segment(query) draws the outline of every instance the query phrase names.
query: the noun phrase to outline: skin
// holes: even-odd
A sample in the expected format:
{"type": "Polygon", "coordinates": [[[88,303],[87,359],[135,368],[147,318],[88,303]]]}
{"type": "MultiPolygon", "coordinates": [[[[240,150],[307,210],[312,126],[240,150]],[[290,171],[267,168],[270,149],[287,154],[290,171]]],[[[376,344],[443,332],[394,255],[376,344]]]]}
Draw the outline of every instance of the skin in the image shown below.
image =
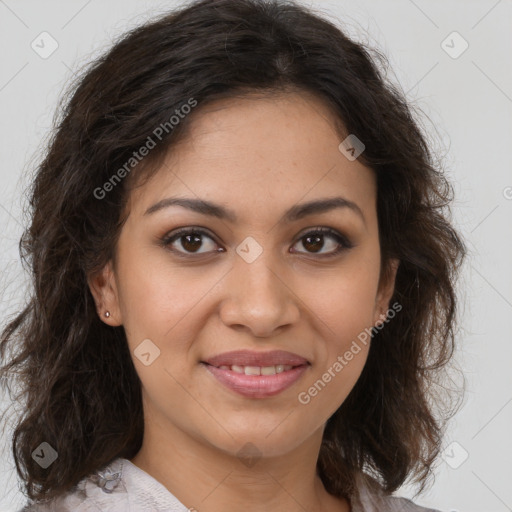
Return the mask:
{"type": "Polygon", "coordinates": [[[102,320],[112,326],[124,325],[136,370],[142,382],[145,428],[143,446],[132,462],[155,478],[187,506],[202,512],[219,512],[224,510],[350,511],[349,502],[328,494],[315,471],[325,423],[347,397],[360,375],[367,358],[369,343],[305,406],[298,401],[298,394],[309,389],[344,354],[361,332],[383,320],[393,291],[397,262],[392,260],[390,274],[381,273],[376,204],[376,180],[373,172],[358,161],[350,161],[337,149],[341,141],[330,110],[317,98],[305,93],[289,93],[265,98],[251,96],[219,101],[195,112],[189,136],[169,153],[163,166],[151,180],[131,192],[128,205],[129,214],[118,241],[116,260],[88,280],[102,320]],[[312,363],[298,381],[280,394],[267,398],[246,398],[221,385],[199,362],[219,353],[247,348],[255,351],[286,350],[302,356],[312,363]],[[210,217],[175,205],[144,215],[149,207],[170,196],[206,199],[234,210],[237,222],[210,217]],[[349,208],[340,208],[284,223],[278,222],[287,209],[300,203],[339,195],[357,204],[365,219],[349,208]],[[172,231],[187,226],[202,227],[211,234],[194,247],[181,237],[166,247],[159,241],[172,231]],[[336,230],[354,245],[331,258],[320,258],[334,252],[339,243],[328,235],[309,245],[303,236],[322,226],[336,230]],[[149,339],[160,349],[160,355],[147,367],[132,353],[144,339],[149,339]],[[264,251],[250,264],[234,251],[248,235],[254,238],[264,251]],[[250,467],[237,453],[248,442],[256,447],[260,458],[250,467]]]}

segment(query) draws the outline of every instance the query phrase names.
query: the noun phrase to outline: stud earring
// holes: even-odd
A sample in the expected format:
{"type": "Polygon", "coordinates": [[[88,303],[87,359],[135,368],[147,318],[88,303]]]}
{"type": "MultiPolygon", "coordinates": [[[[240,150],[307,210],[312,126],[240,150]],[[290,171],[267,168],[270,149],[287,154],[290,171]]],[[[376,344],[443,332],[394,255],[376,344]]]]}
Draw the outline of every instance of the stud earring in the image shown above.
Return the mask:
{"type": "Polygon", "coordinates": [[[107,311],[104,313],[105,317],[108,317],[106,318],[110,317],[110,313],[111,312],[107,311]]]}

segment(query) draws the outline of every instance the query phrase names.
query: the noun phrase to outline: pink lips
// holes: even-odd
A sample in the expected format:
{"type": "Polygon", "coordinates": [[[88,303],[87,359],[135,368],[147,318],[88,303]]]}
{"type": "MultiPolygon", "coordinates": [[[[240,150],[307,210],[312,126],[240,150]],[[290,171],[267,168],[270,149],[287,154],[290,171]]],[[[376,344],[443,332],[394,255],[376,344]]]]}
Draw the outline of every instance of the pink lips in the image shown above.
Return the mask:
{"type": "Polygon", "coordinates": [[[308,364],[307,360],[291,352],[277,350],[266,352],[259,352],[247,350],[240,350],[238,351],[232,351],[217,355],[206,360],[204,362],[216,367],[237,365],[240,366],[272,366],[280,364],[286,365],[299,366],[308,364]]]}
{"type": "Polygon", "coordinates": [[[259,352],[241,350],[217,355],[203,362],[208,371],[222,384],[241,395],[253,398],[264,398],[276,395],[291,386],[308,368],[309,362],[296,354],[283,351],[259,352]],[[272,375],[247,375],[227,369],[220,369],[221,366],[233,366],[256,366],[263,367],[267,366],[284,365],[294,366],[294,368],[272,375]]]}

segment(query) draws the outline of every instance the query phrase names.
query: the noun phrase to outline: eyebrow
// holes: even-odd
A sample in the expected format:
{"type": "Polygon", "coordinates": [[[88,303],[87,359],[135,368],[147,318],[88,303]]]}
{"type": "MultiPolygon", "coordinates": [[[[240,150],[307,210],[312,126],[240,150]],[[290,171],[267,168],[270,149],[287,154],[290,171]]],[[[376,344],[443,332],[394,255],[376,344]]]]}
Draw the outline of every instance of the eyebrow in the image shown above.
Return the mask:
{"type": "MultiPolygon", "coordinates": [[[[287,210],[280,220],[280,222],[293,222],[301,219],[309,215],[324,213],[339,208],[346,208],[356,213],[366,226],[366,220],[360,207],[354,202],[340,196],[336,197],[319,199],[296,205],[287,210]]],[[[212,202],[205,200],[186,198],[172,197],[161,200],[147,209],[144,215],[149,215],[168,207],[173,206],[180,206],[201,214],[236,223],[237,217],[234,211],[212,202]]]]}

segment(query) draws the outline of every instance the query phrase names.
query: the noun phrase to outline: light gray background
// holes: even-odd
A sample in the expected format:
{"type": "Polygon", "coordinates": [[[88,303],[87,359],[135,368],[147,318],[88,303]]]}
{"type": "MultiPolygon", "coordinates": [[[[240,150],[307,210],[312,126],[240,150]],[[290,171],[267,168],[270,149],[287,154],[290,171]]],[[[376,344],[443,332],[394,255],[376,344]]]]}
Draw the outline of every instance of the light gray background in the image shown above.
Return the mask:
{"type": "MultiPolygon", "coordinates": [[[[471,251],[458,292],[463,302],[457,359],[466,376],[468,389],[463,408],[453,420],[445,442],[446,451],[437,468],[435,484],[415,502],[447,512],[512,512],[512,437],[512,347],[510,330],[512,314],[512,250],[510,222],[512,218],[512,70],[512,2],[508,0],[464,0],[315,1],[308,3],[339,19],[352,36],[381,48],[389,56],[392,68],[391,79],[399,83],[413,105],[424,112],[423,124],[437,141],[437,149],[446,154],[445,164],[453,178],[457,197],[454,207],[454,220],[464,235],[471,251]],[[467,50],[456,59],[449,56],[440,44],[455,30],[470,44],[467,50]]],[[[0,89],[1,136],[0,193],[0,300],[1,323],[21,304],[24,280],[16,247],[24,224],[21,195],[42,152],[58,99],[73,73],[107,48],[115,36],[178,3],[171,1],[100,0],[34,1],[0,0],[0,42],[1,46],[0,89]],[[43,59],[31,49],[31,42],[44,30],[57,40],[59,47],[48,59],[43,59]]],[[[0,444],[0,511],[14,511],[25,501],[19,492],[10,451],[10,439],[6,436],[0,444]]],[[[452,38],[445,42],[456,52],[462,42],[452,38]]],[[[412,496],[414,489],[405,485],[397,494],[412,496]]]]}

